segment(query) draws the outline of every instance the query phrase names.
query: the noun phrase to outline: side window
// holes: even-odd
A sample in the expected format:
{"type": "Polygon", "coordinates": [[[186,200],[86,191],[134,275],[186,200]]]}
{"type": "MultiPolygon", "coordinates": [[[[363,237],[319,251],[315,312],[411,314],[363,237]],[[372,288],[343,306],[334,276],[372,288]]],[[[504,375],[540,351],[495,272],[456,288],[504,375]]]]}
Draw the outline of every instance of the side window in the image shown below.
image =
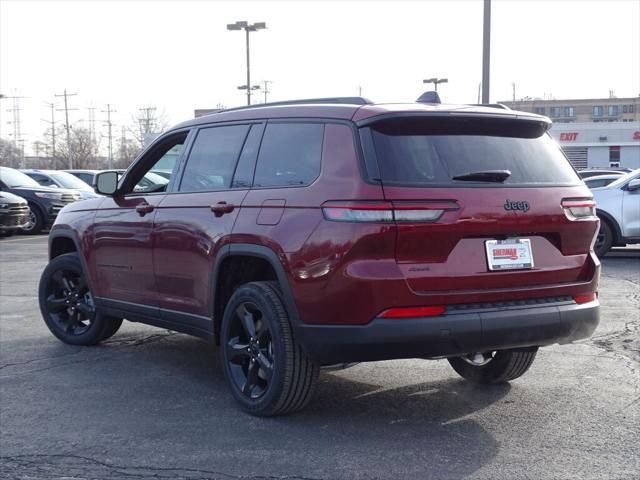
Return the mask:
{"type": "Polygon", "coordinates": [[[185,142],[187,136],[187,132],[181,132],[181,133],[168,137],[153,147],[150,151],[146,152],[141,160],[136,165],[135,169],[123,180],[127,183],[124,188],[125,192],[132,193],[145,193],[164,192],[176,170],[177,162],[185,142]]]}
{"type": "Polygon", "coordinates": [[[207,128],[203,128],[199,131],[189,154],[182,178],[179,191],[186,192],[224,190],[230,188],[237,161],[251,125],[231,125],[207,128]]]}
{"type": "Polygon", "coordinates": [[[254,185],[256,187],[297,186],[310,185],[318,176],[320,172],[323,139],[324,133],[324,124],[314,123],[274,123],[266,126],[257,163],[254,185]]]}
{"type": "Polygon", "coordinates": [[[51,179],[43,175],[36,174],[32,174],[30,175],[39,185],[49,187],[54,187],[52,188],[58,187],[51,179]]]}
{"type": "Polygon", "coordinates": [[[264,128],[264,124],[254,124],[251,128],[246,140],[236,168],[231,187],[234,188],[250,188],[252,184],[255,167],[255,163],[263,133],[264,128]]]}

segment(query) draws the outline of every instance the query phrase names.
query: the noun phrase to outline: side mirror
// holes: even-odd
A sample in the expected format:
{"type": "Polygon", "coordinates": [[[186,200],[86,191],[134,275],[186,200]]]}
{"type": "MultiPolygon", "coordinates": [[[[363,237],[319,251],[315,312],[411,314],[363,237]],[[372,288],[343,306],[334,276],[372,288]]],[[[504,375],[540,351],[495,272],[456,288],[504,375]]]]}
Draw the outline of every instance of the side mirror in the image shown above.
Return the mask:
{"type": "Polygon", "coordinates": [[[119,173],[115,171],[105,171],[97,173],[94,180],[94,189],[96,193],[109,196],[113,196],[117,190],[119,173]]]}
{"type": "Polygon", "coordinates": [[[640,179],[634,179],[628,183],[627,188],[628,191],[635,191],[640,189],[640,179]]]}

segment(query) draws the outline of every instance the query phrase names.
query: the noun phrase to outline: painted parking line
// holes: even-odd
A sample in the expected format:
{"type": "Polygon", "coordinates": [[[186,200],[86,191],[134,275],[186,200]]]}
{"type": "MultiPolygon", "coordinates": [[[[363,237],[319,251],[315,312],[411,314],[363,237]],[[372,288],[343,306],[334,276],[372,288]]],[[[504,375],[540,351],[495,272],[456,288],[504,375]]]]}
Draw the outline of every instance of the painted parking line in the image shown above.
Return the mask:
{"type": "Polygon", "coordinates": [[[13,238],[1,240],[0,239],[0,244],[5,243],[17,243],[25,241],[34,240],[45,240],[49,237],[44,236],[42,237],[33,237],[13,238]]]}

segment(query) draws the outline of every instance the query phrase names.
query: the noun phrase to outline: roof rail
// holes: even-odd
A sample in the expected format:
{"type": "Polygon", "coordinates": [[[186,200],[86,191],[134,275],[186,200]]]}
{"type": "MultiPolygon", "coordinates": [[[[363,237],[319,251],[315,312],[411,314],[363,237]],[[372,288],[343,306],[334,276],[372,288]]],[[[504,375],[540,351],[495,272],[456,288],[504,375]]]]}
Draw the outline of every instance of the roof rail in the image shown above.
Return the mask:
{"type": "Polygon", "coordinates": [[[482,106],[491,108],[495,108],[507,110],[511,110],[512,109],[503,104],[499,103],[482,103],[480,104],[472,104],[475,106],[482,106]]]}
{"type": "Polygon", "coordinates": [[[253,108],[259,108],[275,106],[295,105],[314,104],[336,104],[359,105],[366,105],[374,103],[368,99],[363,97],[329,97],[325,98],[302,99],[282,101],[236,107],[226,109],[222,110],[218,113],[248,109],[253,108]]]}

